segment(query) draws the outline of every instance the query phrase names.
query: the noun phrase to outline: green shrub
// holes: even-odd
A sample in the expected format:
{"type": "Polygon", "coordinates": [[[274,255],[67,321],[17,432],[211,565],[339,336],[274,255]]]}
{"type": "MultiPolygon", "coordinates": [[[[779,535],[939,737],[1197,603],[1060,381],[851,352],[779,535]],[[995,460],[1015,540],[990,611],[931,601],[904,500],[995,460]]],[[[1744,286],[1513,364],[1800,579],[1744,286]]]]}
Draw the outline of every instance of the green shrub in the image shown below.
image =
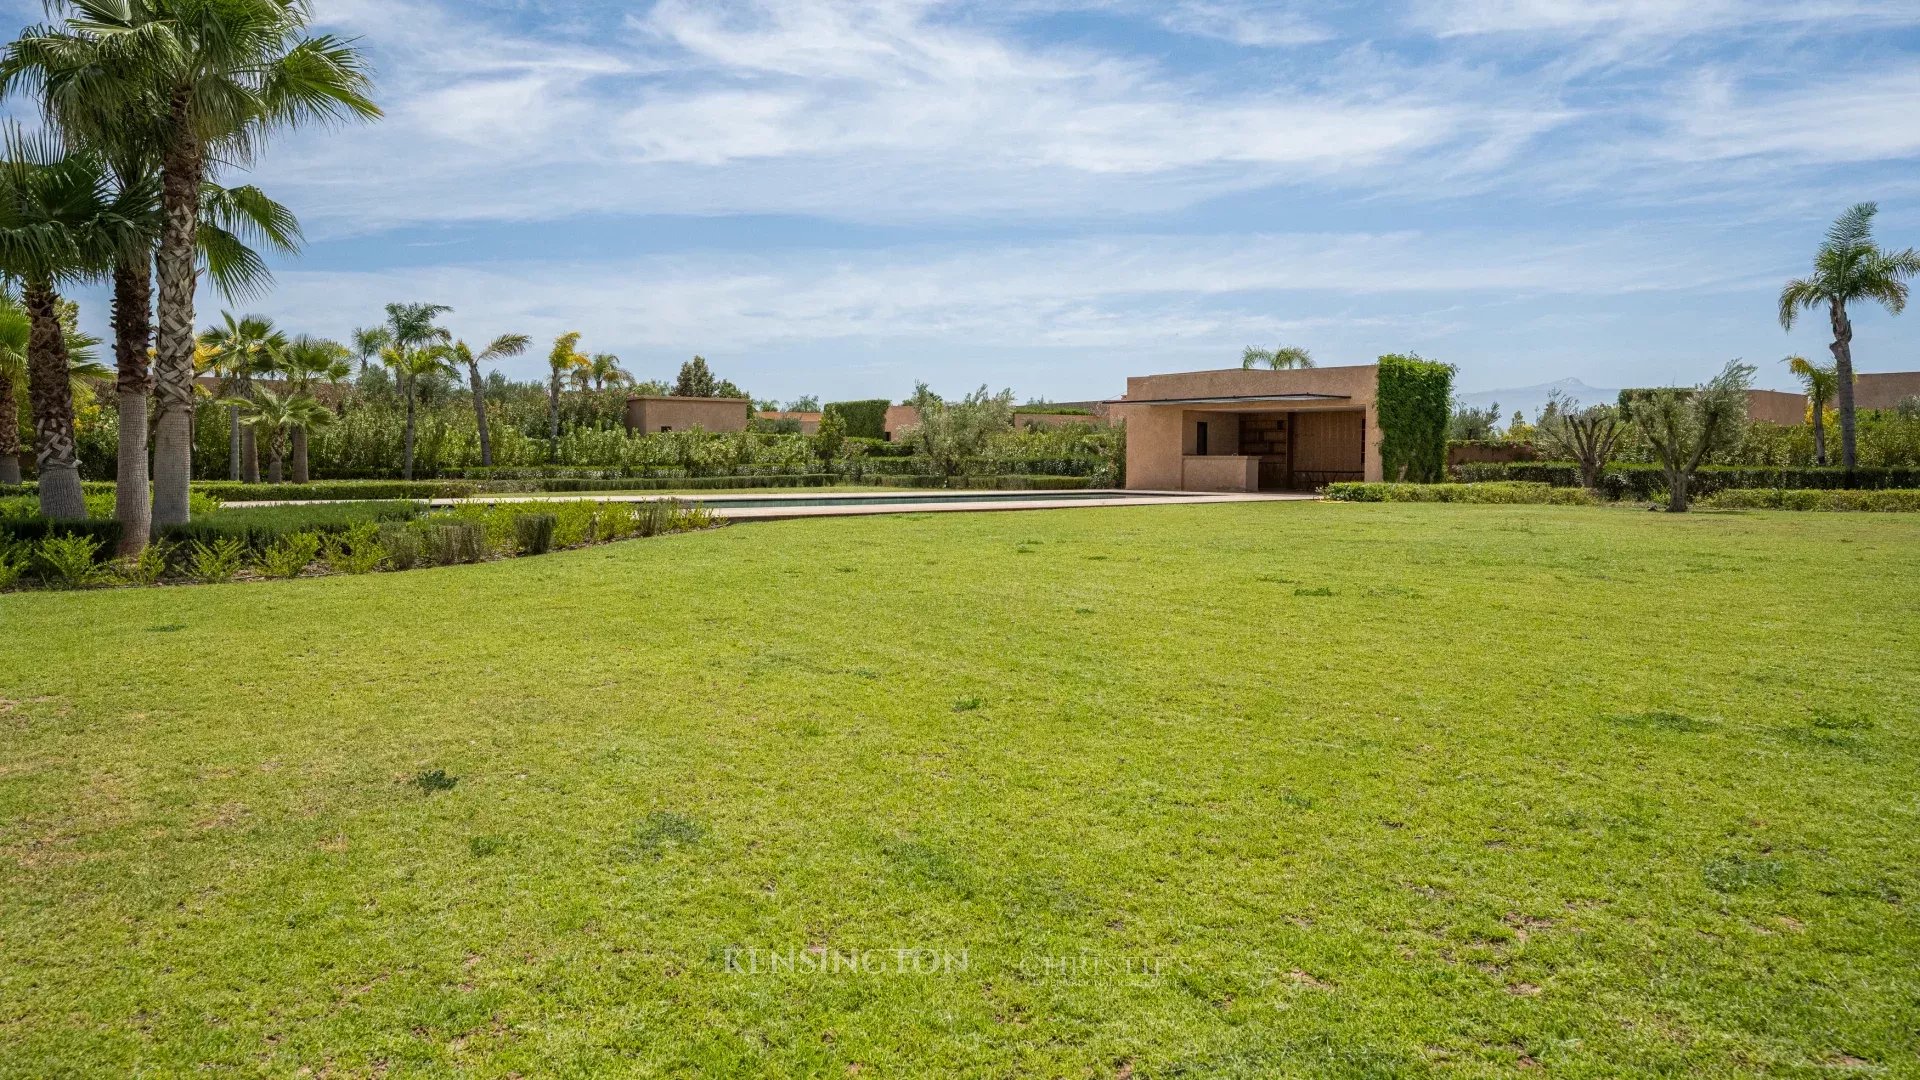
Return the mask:
{"type": "Polygon", "coordinates": [[[424,511],[419,504],[401,501],[225,508],[162,531],[163,538],[183,543],[212,542],[229,536],[239,540],[250,553],[261,556],[284,536],[310,532],[324,536],[342,532],[362,522],[403,522],[413,520],[424,511]]]}
{"type": "Polygon", "coordinates": [[[96,564],[96,556],[101,546],[100,542],[87,535],[78,533],[67,533],[59,535],[51,535],[40,541],[36,552],[42,580],[53,588],[78,588],[92,583],[101,577],[101,570],[96,564]]]}
{"type": "Polygon", "coordinates": [[[677,507],[671,511],[667,531],[694,531],[713,527],[722,520],[711,510],[704,506],[695,505],[677,507]]]}
{"type": "Polygon", "coordinates": [[[536,555],[545,554],[553,548],[557,519],[555,515],[548,513],[523,513],[513,517],[516,548],[521,555],[536,555]]]}
{"type": "Polygon", "coordinates": [[[1485,504],[1526,504],[1589,505],[1594,500],[1584,489],[1555,488],[1545,483],[1505,482],[1466,484],[1418,484],[1342,482],[1327,485],[1323,492],[1328,500],[1356,502],[1431,502],[1485,504]]]}
{"type": "Polygon", "coordinates": [[[1762,509],[1808,511],[1920,512],[1920,490],[1793,490],[1771,489],[1727,489],[1703,499],[1701,506],[1717,509],[1762,509]]]}
{"type": "Polygon", "coordinates": [[[191,544],[190,571],[195,579],[208,583],[230,582],[245,565],[247,549],[243,541],[236,536],[217,537],[212,543],[196,541],[191,544]]]}
{"type": "Polygon", "coordinates": [[[285,579],[299,576],[318,557],[323,538],[316,532],[301,532],[283,536],[262,554],[260,560],[260,570],[268,577],[285,579]]]}
{"type": "Polygon", "coordinates": [[[33,545],[53,536],[78,535],[88,537],[107,550],[117,550],[122,533],[119,523],[111,520],[90,519],[53,521],[37,517],[0,519],[0,543],[14,542],[33,545]]]}
{"type": "Polygon", "coordinates": [[[323,559],[334,572],[357,575],[373,572],[386,560],[387,553],[380,540],[380,526],[373,522],[361,522],[348,528],[345,532],[329,537],[323,547],[323,559]]]}
{"type": "Polygon", "coordinates": [[[335,480],[296,485],[286,484],[249,484],[231,481],[196,481],[192,488],[222,502],[260,501],[265,502],[335,501],[365,501],[407,499],[462,498],[476,493],[477,485],[459,481],[335,480]]]}
{"type": "Polygon", "coordinates": [[[467,521],[446,521],[426,525],[423,530],[427,558],[437,565],[448,565],[479,562],[486,556],[488,549],[486,531],[481,525],[467,521]]]}
{"type": "Polygon", "coordinates": [[[552,514],[556,520],[551,546],[561,548],[572,547],[591,542],[595,539],[596,503],[576,502],[551,502],[552,514]]]}
{"type": "Polygon", "coordinates": [[[147,545],[136,558],[121,561],[116,567],[120,579],[129,585],[148,586],[158,583],[165,574],[174,552],[174,546],[164,542],[156,541],[147,545]]]}
{"type": "Polygon", "coordinates": [[[426,545],[420,532],[406,524],[386,524],[380,526],[378,532],[379,544],[386,554],[386,563],[390,569],[398,571],[410,570],[426,561],[427,557],[426,545]]]}
{"type": "Polygon", "coordinates": [[[0,542],[0,590],[8,589],[18,582],[30,564],[31,558],[28,550],[25,545],[6,542],[0,542]]]}
{"type": "MultiPolygon", "coordinates": [[[[1848,475],[1843,469],[1831,467],[1762,467],[1709,465],[1701,467],[1694,476],[1691,492],[1702,497],[1726,490],[1761,488],[1786,489],[1848,489],[1848,475]]],[[[1508,463],[1471,463],[1458,466],[1453,471],[1461,481],[1469,483],[1512,480],[1549,483],[1557,487],[1581,485],[1578,465],[1568,462],[1512,462],[1508,463]]],[[[1606,497],[1618,499],[1652,500],[1664,497],[1666,480],[1659,466],[1636,463],[1614,463],[1601,475],[1600,490],[1606,497]]],[[[1920,468],[1855,469],[1850,487],[1867,490],[1894,489],[1920,489],[1920,468]]]]}
{"type": "Polygon", "coordinates": [[[885,416],[892,402],[886,399],[865,400],[827,403],[823,409],[823,416],[837,416],[842,425],[845,437],[883,440],[885,436],[885,416]]]}
{"type": "Polygon", "coordinates": [[[669,499],[658,499],[639,504],[636,508],[635,532],[642,537],[652,537],[672,530],[674,514],[685,506],[679,500],[669,499]]]}
{"type": "Polygon", "coordinates": [[[1448,427],[1452,414],[1452,387],[1453,367],[1411,355],[1381,355],[1378,366],[1376,408],[1381,435],[1380,452],[1386,477],[1427,484],[1444,478],[1446,469],[1448,427]]]}

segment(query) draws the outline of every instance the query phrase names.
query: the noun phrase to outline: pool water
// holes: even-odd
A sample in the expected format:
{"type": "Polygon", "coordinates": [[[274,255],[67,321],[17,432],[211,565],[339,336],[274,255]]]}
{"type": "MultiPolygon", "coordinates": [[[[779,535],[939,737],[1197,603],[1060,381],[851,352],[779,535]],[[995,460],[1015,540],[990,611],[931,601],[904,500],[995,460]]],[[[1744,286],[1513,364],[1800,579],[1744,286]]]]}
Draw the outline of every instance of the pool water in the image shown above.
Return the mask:
{"type": "Polygon", "coordinates": [[[708,498],[696,495],[678,496],[685,501],[714,509],[895,505],[972,503],[987,504],[1002,502],[1035,501],[1056,502],[1161,497],[1160,493],[1105,490],[1070,489],[1066,490],[1027,490],[996,492],[959,492],[925,491],[916,493],[803,497],[726,496],[708,498]]]}

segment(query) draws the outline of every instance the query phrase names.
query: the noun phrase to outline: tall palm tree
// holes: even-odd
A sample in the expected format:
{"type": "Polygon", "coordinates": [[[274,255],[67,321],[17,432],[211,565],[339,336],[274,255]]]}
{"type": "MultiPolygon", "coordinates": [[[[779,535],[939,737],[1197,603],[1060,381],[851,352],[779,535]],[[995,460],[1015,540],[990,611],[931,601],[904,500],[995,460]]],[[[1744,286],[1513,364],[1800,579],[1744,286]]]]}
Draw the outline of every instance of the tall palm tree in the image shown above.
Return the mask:
{"type": "MultiPolygon", "coordinates": [[[[275,355],[276,368],[287,376],[289,395],[311,397],[314,383],[321,378],[336,386],[350,374],[350,349],[332,340],[303,335],[295,338],[275,355]]],[[[292,483],[305,484],[310,480],[307,435],[310,425],[297,421],[288,431],[292,462],[292,483]]]]}
{"type": "Polygon", "coordinates": [[[1838,387],[1838,378],[1835,365],[1819,366],[1802,356],[1796,355],[1784,359],[1791,373],[1800,380],[1809,399],[1816,465],[1825,466],[1827,462],[1825,439],[1824,414],[1825,405],[1834,400],[1838,387]]]}
{"type": "Polygon", "coordinates": [[[134,242],[139,226],[115,203],[109,171],[102,159],[88,153],[72,153],[52,134],[29,138],[15,129],[7,134],[5,161],[0,163],[0,275],[22,282],[22,298],[29,320],[28,365],[30,402],[33,414],[41,514],[52,519],[82,519],[86,513],[79,475],[68,343],[59,316],[59,285],[104,276],[117,255],[134,242]]]}
{"type": "Polygon", "coordinates": [[[241,422],[266,437],[270,458],[268,481],[273,484],[283,483],[286,441],[290,432],[331,423],[334,415],[310,395],[292,392],[283,396],[266,387],[260,387],[250,399],[230,399],[228,403],[246,413],[241,422]]]}
{"type": "Polygon", "coordinates": [[[0,293],[0,484],[15,485],[21,483],[19,429],[19,418],[15,389],[16,383],[25,381],[31,325],[26,311],[11,294],[0,293]]]}
{"type": "Polygon", "coordinates": [[[559,403],[564,379],[581,365],[584,360],[576,350],[582,334],[576,331],[561,335],[555,341],[549,357],[550,378],[549,383],[549,458],[556,454],[559,435],[560,417],[559,403]]]}
{"type": "MultiPolygon", "coordinates": [[[[223,324],[202,332],[197,343],[208,350],[214,363],[225,372],[228,380],[224,393],[230,401],[251,400],[253,393],[253,375],[273,372],[276,354],[287,346],[288,336],[275,328],[270,318],[253,314],[236,318],[229,312],[222,312],[223,324]]],[[[256,484],[260,479],[257,443],[252,429],[242,424],[242,409],[230,403],[230,478],[256,484]]]]}
{"type": "Polygon", "coordinates": [[[369,83],[362,58],[351,44],[328,35],[308,36],[309,7],[303,0],[50,0],[49,8],[70,13],[63,24],[29,27],[0,60],[0,89],[35,86],[44,112],[58,127],[87,141],[109,142],[128,114],[156,117],[163,225],[156,251],[158,329],[154,365],[159,401],[154,433],[154,522],[163,527],[188,520],[193,384],[195,274],[202,187],[210,158],[243,165],[251,161],[274,130],[309,123],[380,115],[367,95],[369,83]]]}
{"type": "Polygon", "coordinates": [[[452,347],[452,359],[467,368],[474,407],[483,468],[492,464],[490,432],[483,384],[479,368],[480,363],[495,361],[506,357],[520,355],[529,347],[531,338],[524,334],[506,334],[498,337],[476,356],[465,341],[456,341],[452,347]]]}
{"type": "Polygon", "coordinates": [[[1849,208],[1830,228],[1816,255],[1813,275],[1787,282],[1779,296],[1779,321],[1790,332],[1800,312],[1826,306],[1833,336],[1829,349],[1834,358],[1841,437],[1842,466],[1850,472],[1856,467],[1856,431],[1854,377],[1851,352],[1852,326],[1847,309],[1849,302],[1873,300],[1897,316],[1904,308],[1909,293],[1908,279],[1920,272],[1920,253],[1911,248],[1895,252],[1881,249],[1873,242],[1872,223],[1878,204],[1864,202],[1849,208]]]}
{"type": "Polygon", "coordinates": [[[1264,365],[1274,370],[1314,368],[1316,365],[1308,349],[1297,346],[1284,346],[1271,350],[1249,346],[1243,352],[1242,363],[1243,369],[1252,369],[1264,365]]]}
{"type": "Polygon", "coordinates": [[[382,360],[394,373],[405,400],[403,479],[413,480],[416,432],[416,410],[417,392],[422,380],[443,374],[453,374],[450,346],[440,341],[412,346],[390,345],[382,352],[382,360]]]}

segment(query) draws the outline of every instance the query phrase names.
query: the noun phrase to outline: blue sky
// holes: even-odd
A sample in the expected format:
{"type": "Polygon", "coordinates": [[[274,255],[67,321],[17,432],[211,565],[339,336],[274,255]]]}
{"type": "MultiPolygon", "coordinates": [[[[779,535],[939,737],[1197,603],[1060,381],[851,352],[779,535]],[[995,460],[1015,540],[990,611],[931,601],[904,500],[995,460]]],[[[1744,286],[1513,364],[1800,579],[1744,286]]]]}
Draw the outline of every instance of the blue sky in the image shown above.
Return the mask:
{"type": "MultiPolygon", "coordinates": [[[[1126,374],[1233,365],[1243,345],[1304,344],[1326,365],[1409,349],[1459,365],[1462,391],[1577,377],[1600,387],[1699,380],[1736,355],[1759,364],[1763,383],[1786,384],[1778,359],[1793,350],[1823,356],[1822,319],[1788,337],[1773,319],[1779,283],[1805,268],[1826,223],[1851,201],[1879,200],[1883,243],[1920,246],[1920,4],[1909,0],[1450,0],[1298,4],[1195,0],[545,2],[541,0],[313,0],[327,28],[362,37],[377,67],[382,124],[280,138],[251,178],[299,211],[311,240],[302,258],[280,263],[275,293],[249,305],[295,330],[342,336],[394,299],[446,302],[463,337],[583,330],[586,350],[617,352],[638,375],[664,377],[694,351],[759,397],[903,396],[919,378],[948,393],[985,383],[1060,400],[1120,393],[1126,374]]],[[[1855,354],[1863,370],[1920,369],[1920,309],[1899,319],[1862,311],[1855,354]]],[[[541,362],[523,357],[509,373],[530,377],[541,362]]],[[[203,323],[222,306],[203,293],[203,323]]]]}

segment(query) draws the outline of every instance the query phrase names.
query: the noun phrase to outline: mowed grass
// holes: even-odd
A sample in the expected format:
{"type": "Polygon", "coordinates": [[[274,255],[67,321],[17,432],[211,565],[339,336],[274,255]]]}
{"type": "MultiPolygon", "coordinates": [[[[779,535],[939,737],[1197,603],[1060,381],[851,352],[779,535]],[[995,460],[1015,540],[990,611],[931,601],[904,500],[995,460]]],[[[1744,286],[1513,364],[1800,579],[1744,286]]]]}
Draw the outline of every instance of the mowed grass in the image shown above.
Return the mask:
{"type": "Polygon", "coordinates": [[[1553,507],[1254,504],[835,519],[747,525],[486,565],[274,584],[0,596],[0,1075],[144,1074],[1214,1077],[1491,1075],[1912,1076],[1920,1047],[1920,520],[1867,515],[1659,514],[1553,507]]]}

